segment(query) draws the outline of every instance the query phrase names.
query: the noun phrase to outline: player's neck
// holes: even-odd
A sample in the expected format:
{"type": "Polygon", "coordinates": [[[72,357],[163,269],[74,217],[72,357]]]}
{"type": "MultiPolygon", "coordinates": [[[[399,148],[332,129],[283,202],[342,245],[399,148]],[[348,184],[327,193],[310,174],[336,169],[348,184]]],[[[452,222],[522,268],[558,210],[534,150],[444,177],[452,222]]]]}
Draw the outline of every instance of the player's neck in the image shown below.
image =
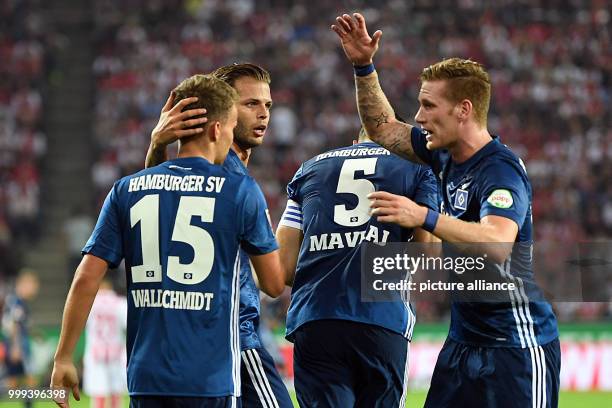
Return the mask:
{"type": "Polygon", "coordinates": [[[183,144],[179,146],[177,158],[181,158],[198,157],[203,158],[212,164],[216,163],[215,162],[216,153],[213,146],[209,144],[203,146],[193,142],[189,143],[183,144]]]}
{"type": "Polygon", "coordinates": [[[252,148],[244,149],[239,146],[239,145],[235,143],[236,142],[232,143],[231,149],[235,152],[246,168],[247,168],[250,157],[252,148]]]}
{"type": "Polygon", "coordinates": [[[457,142],[453,147],[449,148],[449,152],[451,155],[453,162],[458,163],[462,163],[466,161],[476,154],[481,149],[493,139],[486,128],[478,128],[466,133],[470,136],[459,138],[457,142]]]}

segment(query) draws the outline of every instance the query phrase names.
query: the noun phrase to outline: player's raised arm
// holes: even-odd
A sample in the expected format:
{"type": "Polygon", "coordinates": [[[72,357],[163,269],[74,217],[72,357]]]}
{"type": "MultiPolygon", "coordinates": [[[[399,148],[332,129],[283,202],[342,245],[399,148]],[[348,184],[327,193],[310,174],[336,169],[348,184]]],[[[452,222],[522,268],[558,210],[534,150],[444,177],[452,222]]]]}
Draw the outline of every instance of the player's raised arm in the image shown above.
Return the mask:
{"type": "Polygon", "coordinates": [[[352,62],[355,69],[356,90],[358,109],[361,121],[369,136],[372,140],[400,156],[417,163],[423,163],[414,152],[411,141],[411,125],[401,122],[396,119],[394,111],[382,90],[373,63],[373,57],[378,48],[382,33],[379,29],[370,37],[367,30],[364,17],[358,13],[354,13],[352,17],[346,14],[336,18],[336,24],[331,26],[332,30],[338,35],[347,58],[352,62]]]}
{"type": "Polygon", "coordinates": [[[174,92],[172,92],[168,98],[160,114],[158,123],[152,132],[150,145],[146,155],[145,164],[146,168],[154,166],[165,162],[168,158],[166,147],[178,139],[185,137],[197,135],[203,131],[202,125],[207,122],[207,118],[200,116],[206,114],[206,109],[191,109],[183,111],[185,107],[197,101],[198,97],[185,98],[174,105],[174,92]]]}

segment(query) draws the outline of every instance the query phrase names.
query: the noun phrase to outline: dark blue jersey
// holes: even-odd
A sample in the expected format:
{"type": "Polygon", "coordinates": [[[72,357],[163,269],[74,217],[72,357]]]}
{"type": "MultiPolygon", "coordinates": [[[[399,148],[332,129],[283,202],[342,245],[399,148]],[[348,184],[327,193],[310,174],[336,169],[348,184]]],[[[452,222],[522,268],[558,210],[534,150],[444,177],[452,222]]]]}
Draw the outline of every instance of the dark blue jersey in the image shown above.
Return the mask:
{"type": "Polygon", "coordinates": [[[518,225],[517,244],[510,260],[500,265],[495,265],[501,277],[517,283],[517,290],[509,293],[510,302],[453,302],[451,306],[451,324],[449,336],[456,341],[478,345],[508,347],[528,347],[545,344],[558,337],[556,318],[550,305],[544,301],[526,301],[529,297],[524,293],[536,288],[530,286],[533,282],[533,272],[531,266],[531,250],[524,250],[525,246],[531,247],[533,240],[531,204],[532,190],[523,162],[496,137],[466,161],[459,164],[454,163],[446,150],[427,150],[425,136],[419,128],[413,127],[411,137],[412,145],[415,152],[423,161],[431,166],[440,183],[441,188],[443,212],[453,217],[470,222],[478,222],[485,216],[494,215],[511,219],[518,225]],[[520,268],[521,276],[512,276],[520,268]]]}
{"type": "MultiPolygon", "coordinates": [[[[260,305],[259,289],[257,288],[252,275],[252,271],[248,254],[242,250],[240,252],[241,259],[240,282],[240,308],[239,312],[240,330],[240,340],[241,350],[261,348],[262,346],[258,333],[259,327],[260,305]]],[[[230,150],[223,166],[238,173],[245,175],[249,174],[247,169],[234,151],[230,150]]]]}
{"type": "Polygon", "coordinates": [[[13,292],[5,297],[2,313],[2,330],[5,336],[4,340],[6,349],[5,354],[10,357],[13,347],[19,347],[22,354],[22,360],[28,360],[31,354],[30,345],[30,340],[28,324],[29,318],[29,309],[26,303],[13,292]],[[13,335],[14,335],[18,344],[13,344],[13,335]]]}
{"type": "Polygon", "coordinates": [[[266,205],[262,192],[252,178],[212,164],[199,157],[175,159],[117,181],[106,199],[94,232],[82,252],[105,259],[114,268],[125,258],[128,293],[127,351],[128,355],[128,387],[131,395],[157,395],[207,397],[238,396],[240,392],[240,348],[238,330],[240,248],[255,255],[268,253],[278,248],[265,213],[266,205]]]}
{"type": "Polygon", "coordinates": [[[326,152],[306,162],[301,166],[288,186],[288,205],[280,224],[301,229],[304,235],[300,250],[287,320],[287,337],[291,340],[294,331],[306,322],[323,319],[341,319],[381,326],[410,338],[415,318],[409,306],[402,301],[399,294],[397,302],[361,302],[361,244],[363,240],[382,243],[386,242],[409,241],[413,231],[404,229],[394,224],[380,223],[369,215],[369,201],[366,195],[378,190],[406,196],[427,207],[436,209],[436,185],[432,172],[425,167],[413,164],[401,159],[375,143],[367,142],[326,152]]]}

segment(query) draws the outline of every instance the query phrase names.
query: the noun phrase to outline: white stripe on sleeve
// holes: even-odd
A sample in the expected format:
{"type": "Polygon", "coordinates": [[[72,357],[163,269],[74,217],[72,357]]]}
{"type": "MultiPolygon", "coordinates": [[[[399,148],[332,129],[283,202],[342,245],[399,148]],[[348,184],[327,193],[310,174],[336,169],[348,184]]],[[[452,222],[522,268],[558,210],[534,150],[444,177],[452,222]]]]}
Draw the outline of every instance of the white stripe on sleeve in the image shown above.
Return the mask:
{"type": "Polygon", "coordinates": [[[282,225],[301,230],[303,230],[303,225],[302,208],[300,204],[288,198],[285,210],[282,216],[280,221],[279,226],[282,225]]]}

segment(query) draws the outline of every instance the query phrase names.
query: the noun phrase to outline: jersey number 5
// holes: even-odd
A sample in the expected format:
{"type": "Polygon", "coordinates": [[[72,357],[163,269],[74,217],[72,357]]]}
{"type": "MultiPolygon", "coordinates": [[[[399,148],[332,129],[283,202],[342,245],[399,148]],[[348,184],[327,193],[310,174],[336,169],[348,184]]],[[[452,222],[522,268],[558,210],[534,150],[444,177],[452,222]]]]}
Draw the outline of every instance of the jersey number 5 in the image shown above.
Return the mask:
{"type": "MultiPolygon", "coordinates": [[[[205,197],[183,196],[180,200],[171,240],[181,242],[191,245],[194,251],[194,257],[192,262],[188,264],[181,264],[178,256],[169,256],[167,262],[167,274],[170,279],[183,284],[197,284],[206,279],[211,272],[214,260],[214,242],[210,234],[205,230],[190,224],[192,216],[199,216],[203,222],[213,222],[214,214],[215,198],[205,197]]],[[[141,230],[142,254],[143,264],[134,266],[131,269],[133,283],[146,282],[162,282],[162,268],[160,260],[159,239],[159,195],[147,195],[137,202],[130,210],[130,219],[132,228],[140,222],[141,230]]]]}
{"type": "Polygon", "coordinates": [[[370,175],[375,173],[377,158],[362,158],[360,159],[348,159],[344,161],[340,173],[336,193],[348,193],[357,196],[358,200],[356,207],[350,210],[343,204],[334,206],[334,222],[343,226],[353,227],[360,226],[368,222],[370,218],[369,211],[369,202],[367,195],[375,191],[375,187],[373,183],[366,179],[355,179],[355,171],[363,171],[364,175],[370,175]]]}

